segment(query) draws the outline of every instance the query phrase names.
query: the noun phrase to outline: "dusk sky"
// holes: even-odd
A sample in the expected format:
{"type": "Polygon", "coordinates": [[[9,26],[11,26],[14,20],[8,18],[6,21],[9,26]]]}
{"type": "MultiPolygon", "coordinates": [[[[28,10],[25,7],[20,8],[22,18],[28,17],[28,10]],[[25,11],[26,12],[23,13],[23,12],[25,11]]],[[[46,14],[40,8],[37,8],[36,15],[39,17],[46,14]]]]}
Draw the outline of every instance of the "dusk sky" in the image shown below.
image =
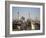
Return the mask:
{"type": "Polygon", "coordinates": [[[16,19],[18,11],[19,11],[19,18],[23,17],[22,16],[26,18],[24,19],[28,19],[29,18],[29,14],[30,12],[30,17],[31,19],[35,19],[37,16],[39,21],[40,19],[40,8],[36,8],[28,7],[12,7],[12,19],[16,19]]]}

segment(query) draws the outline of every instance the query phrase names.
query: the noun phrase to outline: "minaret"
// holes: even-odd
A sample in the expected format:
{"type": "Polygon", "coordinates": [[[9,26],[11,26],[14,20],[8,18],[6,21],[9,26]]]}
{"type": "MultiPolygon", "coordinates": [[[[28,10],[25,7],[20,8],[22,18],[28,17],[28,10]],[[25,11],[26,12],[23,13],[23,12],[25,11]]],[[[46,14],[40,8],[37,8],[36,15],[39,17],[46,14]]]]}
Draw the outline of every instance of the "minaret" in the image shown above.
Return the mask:
{"type": "Polygon", "coordinates": [[[28,9],[29,13],[28,11],[29,20],[30,18],[30,11],[28,9]]]}
{"type": "Polygon", "coordinates": [[[19,7],[18,10],[17,14],[18,16],[17,15],[19,21],[19,7]]]}
{"type": "Polygon", "coordinates": [[[30,11],[29,13],[29,20],[30,18],[30,11]]]}

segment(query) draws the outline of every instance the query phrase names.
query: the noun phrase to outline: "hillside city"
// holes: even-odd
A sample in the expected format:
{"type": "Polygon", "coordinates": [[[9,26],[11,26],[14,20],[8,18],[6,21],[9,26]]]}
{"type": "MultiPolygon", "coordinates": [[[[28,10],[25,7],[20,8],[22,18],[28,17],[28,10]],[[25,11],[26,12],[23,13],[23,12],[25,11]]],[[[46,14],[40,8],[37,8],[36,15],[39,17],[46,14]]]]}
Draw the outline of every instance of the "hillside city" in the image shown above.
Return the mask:
{"type": "Polygon", "coordinates": [[[19,16],[18,15],[17,19],[13,20],[13,24],[12,22],[13,28],[12,27],[13,31],[17,31],[26,30],[40,30],[40,22],[37,18],[34,20],[33,20],[29,17],[26,21],[24,16],[22,16],[19,20],[19,16]]]}

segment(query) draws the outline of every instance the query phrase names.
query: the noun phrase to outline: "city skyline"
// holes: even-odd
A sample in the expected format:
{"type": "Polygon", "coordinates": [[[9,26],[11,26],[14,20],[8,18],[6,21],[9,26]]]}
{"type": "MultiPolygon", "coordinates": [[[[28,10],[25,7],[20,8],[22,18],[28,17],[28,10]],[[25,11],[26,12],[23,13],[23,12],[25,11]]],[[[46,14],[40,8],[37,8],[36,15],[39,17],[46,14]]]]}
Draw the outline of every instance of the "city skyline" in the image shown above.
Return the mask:
{"type": "Polygon", "coordinates": [[[12,18],[13,20],[16,19],[18,11],[19,13],[19,18],[23,17],[21,16],[25,17],[25,19],[26,21],[29,17],[29,15],[31,19],[35,19],[37,16],[39,21],[40,19],[40,8],[36,8],[28,7],[12,7],[12,18]]]}

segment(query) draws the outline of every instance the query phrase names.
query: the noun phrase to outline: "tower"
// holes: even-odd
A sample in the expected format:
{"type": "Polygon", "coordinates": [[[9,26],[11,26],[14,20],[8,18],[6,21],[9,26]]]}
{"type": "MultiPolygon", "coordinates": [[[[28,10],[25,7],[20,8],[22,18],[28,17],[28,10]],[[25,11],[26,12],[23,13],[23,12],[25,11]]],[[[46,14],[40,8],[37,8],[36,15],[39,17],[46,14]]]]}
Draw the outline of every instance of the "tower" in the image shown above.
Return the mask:
{"type": "Polygon", "coordinates": [[[30,18],[30,11],[29,13],[29,20],[30,18]]]}
{"type": "Polygon", "coordinates": [[[19,21],[19,9],[18,7],[17,18],[19,21]]]}

